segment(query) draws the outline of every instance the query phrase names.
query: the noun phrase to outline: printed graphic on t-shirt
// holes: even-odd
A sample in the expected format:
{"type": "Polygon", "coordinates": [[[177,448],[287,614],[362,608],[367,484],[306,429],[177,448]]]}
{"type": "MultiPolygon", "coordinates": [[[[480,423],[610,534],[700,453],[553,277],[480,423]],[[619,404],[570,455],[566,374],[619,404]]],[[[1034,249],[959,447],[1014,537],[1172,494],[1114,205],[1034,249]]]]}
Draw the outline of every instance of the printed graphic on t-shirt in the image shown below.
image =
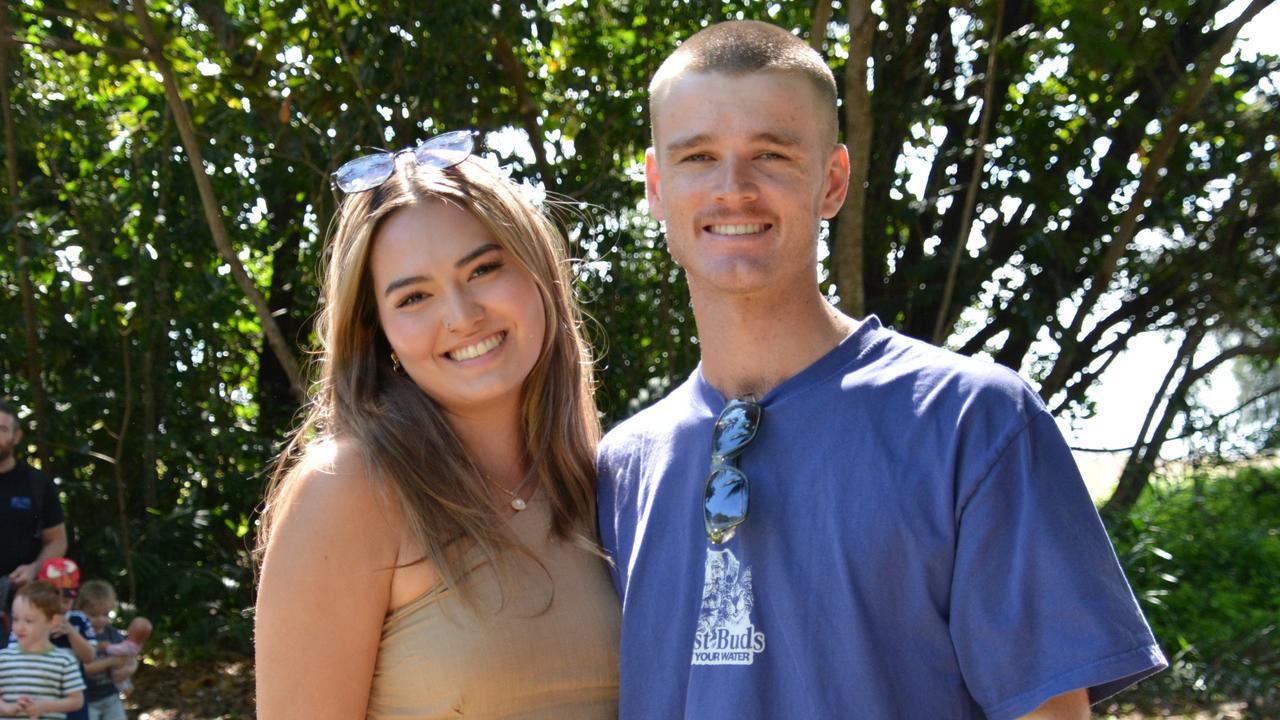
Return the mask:
{"type": "Polygon", "coordinates": [[[33,509],[33,503],[31,497],[19,496],[15,496],[10,498],[11,508],[19,510],[29,511],[33,509]]]}
{"type": "Polygon", "coordinates": [[[751,665],[756,654],[765,651],[765,634],[752,626],[751,615],[754,605],[751,568],[742,566],[730,549],[714,550],[708,547],[704,575],[704,588],[694,644],[692,665],[751,665]]]}

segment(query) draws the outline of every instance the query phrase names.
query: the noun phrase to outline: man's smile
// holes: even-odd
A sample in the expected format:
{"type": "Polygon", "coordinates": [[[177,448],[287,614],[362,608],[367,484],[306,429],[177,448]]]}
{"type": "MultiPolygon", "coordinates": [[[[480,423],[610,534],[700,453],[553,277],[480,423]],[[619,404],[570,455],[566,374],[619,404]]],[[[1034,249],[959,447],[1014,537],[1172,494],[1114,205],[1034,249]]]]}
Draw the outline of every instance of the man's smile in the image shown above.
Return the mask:
{"type": "Polygon", "coordinates": [[[718,224],[705,226],[704,230],[712,234],[730,236],[735,236],[757,234],[765,231],[771,228],[772,224],[758,223],[753,224],[718,224]]]}

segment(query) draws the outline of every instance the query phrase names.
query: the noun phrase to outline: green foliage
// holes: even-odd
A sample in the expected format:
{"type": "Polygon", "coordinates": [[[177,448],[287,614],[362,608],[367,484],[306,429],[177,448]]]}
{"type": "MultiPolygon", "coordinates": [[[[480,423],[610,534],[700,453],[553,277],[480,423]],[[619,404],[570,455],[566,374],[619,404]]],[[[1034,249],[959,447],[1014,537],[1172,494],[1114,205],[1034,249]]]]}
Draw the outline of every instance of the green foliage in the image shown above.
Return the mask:
{"type": "MultiPolygon", "coordinates": [[[[188,656],[210,656],[222,653],[252,655],[251,574],[248,553],[252,538],[247,535],[247,514],[225,505],[209,508],[200,507],[197,501],[188,501],[165,513],[154,511],[132,523],[134,573],[139,590],[137,603],[127,603],[121,612],[123,616],[145,615],[155,622],[155,635],[173,654],[188,656]]],[[[94,576],[110,581],[123,596],[128,580],[123,567],[119,532],[109,525],[94,533],[81,533],[82,540],[73,547],[84,568],[91,568],[94,576]]]]}
{"type": "Polygon", "coordinates": [[[1201,472],[1189,480],[1154,483],[1132,512],[1128,523],[1114,531],[1117,552],[1153,629],[1171,662],[1170,669],[1117,699],[1124,702],[1183,709],[1231,701],[1247,701],[1250,717],[1273,717],[1280,713],[1280,558],[1280,469],[1245,468],[1231,474],[1201,472]]]}
{"type": "MultiPolygon", "coordinates": [[[[973,210],[977,232],[962,248],[950,342],[1046,379],[1060,358],[1064,369],[1049,387],[1057,411],[1086,410],[1095,374],[1138,332],[1206,325],[1249,339],[1274,334],[1280,287],[1274,240],[1280,228],[1280,172],[1275,163],[1276,57],[1227,58],[1192,117],[1137,228],[1145,241],[1126,247],[1095,328],[1071,338],[1066,319],[1092,281],[1143,166],[1212,40],[1216,4],[1187,0],[1098,4],[1073,0],[943,2],[879,2],[871,60],[873,120],[864,248],[868,309],[906,333],[928,336],[937,314],[974,160],[977,113],[986,89],[987,52],[996,53],[993,120],[973,210]],[[1001,42],[991,45],[997,10],[1004,10],[1001,42]]],[[[27,417],[30,448],[61,481],[76,552],[90,573],[137,586],[137,608],[157,619],[162,632],[196,646],[246,647],[252,589],[246,551],[267,465],[298,410],[283,370],[263,341],[263,325],[215,249],[182,141],[130,4],[15,0],[1,9],[20,45],[5,45],[15,146],[0,149],[18,178],[16,195],[4,182],[0,242],[0,358],[0,394],[30,404],[38,388],[48,400],[27,417]],[[43,368],[34,378],[24,363],[28,329],[43,368]],[[30,278],[31,320],[23,314],[22,275],[30,278]]],[[[764,19],[806,35],[814,3],[691,0],[441,3],[270,0],[195,3],[162,0],[146,3],[192,119],[212,189],[235,251],[300,357],[311,346],[322,244],[335,204],[328,173],[369,147],[399,147],[444,129],[467,127],[524,141],[489,151],[517,178],[563,199],[563,216],[599,362],[599,407],[608,426],[682,382],[698,360],[697,334],[683,277],[641,202],[648,80],[670,50],[703,25],[731,18],[764,19]]],[[[850,53],[846,3],[836,1],[822,47],[838,80],[850,53]]],[[[1250,368],[1261,392],[1274,385],[1275,357],[1254,357],[1250,368]]],[[[1275,414],[1259,403],[1263,442],[1275,443],[1275,414]]]]}

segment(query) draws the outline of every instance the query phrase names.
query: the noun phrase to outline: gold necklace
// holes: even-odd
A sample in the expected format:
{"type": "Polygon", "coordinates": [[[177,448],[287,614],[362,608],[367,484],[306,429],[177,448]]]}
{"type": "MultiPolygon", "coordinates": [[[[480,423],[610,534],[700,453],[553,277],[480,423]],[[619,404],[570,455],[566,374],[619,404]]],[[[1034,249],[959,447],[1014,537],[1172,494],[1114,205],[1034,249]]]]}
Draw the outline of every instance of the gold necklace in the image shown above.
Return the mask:
{"type": "Polygon", "coordinates": [[[534,474],[530,472],[518,487],[514,491],[506,488],[496,483],[487,475],[482,474],[486,481],[492,486],[498,489],[510,497],[509,505],[517,512],[524,511],[527,507],[527,502],[519,495],[534,478],[534,474]]]}

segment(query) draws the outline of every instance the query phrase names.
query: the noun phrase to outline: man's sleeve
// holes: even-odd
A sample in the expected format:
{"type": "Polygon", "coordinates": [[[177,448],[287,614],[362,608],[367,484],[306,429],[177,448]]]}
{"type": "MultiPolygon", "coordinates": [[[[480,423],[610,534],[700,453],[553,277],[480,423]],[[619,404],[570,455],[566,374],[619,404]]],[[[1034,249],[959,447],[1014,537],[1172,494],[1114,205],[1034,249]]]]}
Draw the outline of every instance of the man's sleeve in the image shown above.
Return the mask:
{"type": "Polygon", "coordinates": [[[622,594],[622,582],[617,554],[617,539],[616,480],[612,472],[606,446],[602,444],[598,457],[597,504],[598,531],[602,547],[609,559],[609,568],[615,591],[621,598],[622,594]]]}
{"type": "Polygon", "coordinates": [[[1054,696],[1076,689],[1089,688],[1090,702],[1097,702],[1167,666],[1130,588],[1068,448],[1052,418],[1039,408],[1021,429],[1014,433],[987,471],[982,473],[960,511],[951,605],[952,640],[971,693],[992,720],[1021,717],[1054,696]]]}

